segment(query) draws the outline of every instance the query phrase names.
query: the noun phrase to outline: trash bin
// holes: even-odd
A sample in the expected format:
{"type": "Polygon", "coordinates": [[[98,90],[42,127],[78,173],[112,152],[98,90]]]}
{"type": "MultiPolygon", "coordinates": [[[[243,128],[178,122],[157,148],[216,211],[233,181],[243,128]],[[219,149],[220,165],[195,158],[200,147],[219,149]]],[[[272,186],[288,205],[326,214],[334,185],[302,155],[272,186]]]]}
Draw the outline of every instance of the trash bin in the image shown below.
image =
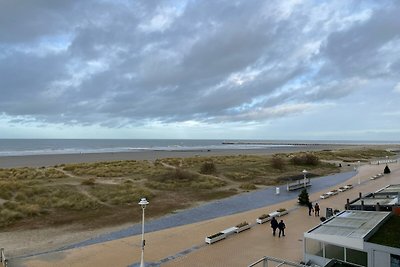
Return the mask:
{"type": "Polygon", "coordinates": [[[280,188],[278,187],[276,187],[276,193],[277,195],[280,194],[280,188]]]}

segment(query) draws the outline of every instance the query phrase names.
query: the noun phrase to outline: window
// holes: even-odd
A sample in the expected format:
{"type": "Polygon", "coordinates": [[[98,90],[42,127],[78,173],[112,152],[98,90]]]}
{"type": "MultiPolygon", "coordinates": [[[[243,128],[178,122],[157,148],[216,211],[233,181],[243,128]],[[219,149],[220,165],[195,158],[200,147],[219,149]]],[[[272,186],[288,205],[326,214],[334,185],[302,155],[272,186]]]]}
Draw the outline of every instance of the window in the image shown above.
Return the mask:
{"type": "Polygon", "coordinates": [[[357,264],[363,266],[367,266],[368,259],[367,257],[367,253],[365,252],[360,251],[348,248],[346,248],[346,261],[348,262],[357,264]]]}
{"type": "Polygon", "coordinates": [[[326,243],[325,244],[325,258],[332,259],[336,259],[344,261],[344,249],[345,248],[334,245],[326,243]]]}
{"type": "Polygon", "coordinates": [[[322,242],[320,242],[316,240],[306,238],[305,240],[306,252],[308,254],[323,257],[323,247],[322,242]]]}
{"type": "Polygon", "coordinates": [[[390,261],[391,263],[390,267],[400,267],[400,255],[396,255],[392,254],[390,256],[391,261],[390,261]]]}

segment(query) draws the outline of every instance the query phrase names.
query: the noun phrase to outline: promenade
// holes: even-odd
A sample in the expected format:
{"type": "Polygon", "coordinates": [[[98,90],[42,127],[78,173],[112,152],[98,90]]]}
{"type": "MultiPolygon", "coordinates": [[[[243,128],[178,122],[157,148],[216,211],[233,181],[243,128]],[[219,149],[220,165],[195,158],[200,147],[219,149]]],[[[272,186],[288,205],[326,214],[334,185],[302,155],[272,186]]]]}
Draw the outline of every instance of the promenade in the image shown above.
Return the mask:
{"type": "MultiPolygon", "coordinates": [[[[281,187],[281,193],[273,204],[266,205],[238,213],[226,214],[201,221],[182,225],[166,229],[148,231],[146,223],[146,234],[145,261],[152,266],[246,266],[265,256],[270,256],[300,262],[302,258],[303,250],[303,233],[320,222],[319,217],[308,216],[308,208],[297,206],[297,199],[292,197],[288,200],[284,198],[286,193],[281,187]],[[260,214],[272,212],[279,208],[285,208],[290,210],[289,214],[281,218],[285,221],[287,228],[285,237],[272,236],[269,224],[256,225],[255,220],[260,214]],[[238,234],[231,235],[226,239],[211,245],[205,244],[204,240],[206,236],[236,225],[243,221],[247,221],[254,225],[251,229],[238,234]]],[[[113,233],[100,237],[106,239],[98,240],[94,239],[85,243],[76,244],[68,249],[22,258],[11,259],[10,266],[132,266],[140,260],[140,233],[129,237],[129,231],[134,231],[133,228],[126,233],[118,231],[119,239],[102,242],[108,238],[115,238],[117,233],[113,233]]],[[[360,167],[358,174],[349,179],[342,177],[342,181],[337,185],[319,188],[313,184],[310,194],[310,199],[319,203],[321,207],[321,216],[325,216],[325,207],[343,210],[347,198],[352,199],[356,198],[359,192],[366,193],[375,191],[389,184],[400,183],[400,163],[389,165],[393,173],[372,181],[370,177],[383,171],[384,165],[365,165],[360,167]],[[354,185],[354,188],[324,200],[318,199],[322,193],[350,183],[354,185]]],[[[241,202],[247,202],[243,198],[241,202]]],[[[296,196],[300,193],[295,191],[296,196]]]]}

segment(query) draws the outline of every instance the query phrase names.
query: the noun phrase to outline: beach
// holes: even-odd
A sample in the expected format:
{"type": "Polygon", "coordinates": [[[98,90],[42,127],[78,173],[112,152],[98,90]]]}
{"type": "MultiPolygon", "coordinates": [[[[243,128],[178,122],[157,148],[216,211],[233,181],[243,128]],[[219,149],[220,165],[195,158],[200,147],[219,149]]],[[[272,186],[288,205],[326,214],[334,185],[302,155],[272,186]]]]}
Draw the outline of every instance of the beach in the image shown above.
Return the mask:
{"type": "MultiPolygon", "coordinates": [[[[370,148],[383,149],[399,149],[396,145],[380,146],[362,145],[358,146],[352,145],[321,145],[317,146],[305,146],[279,147],[272,149],[250,149],[246,150],[242,149],[210,150],[172,151],[151,151],[129,152],[101,153],[58,154],[54,155],[5,156],[0,158],[0,168],[25,167],[31,167],[52,166],[61,164],[72,163],[92,162],[122,160],[153,160],[161,158],[167,158],[192,157],[197,156],[202,157],[224,155],[268,155],[278,153],[287,153],[299,151],[327,150],[348,148],[355,149],[370,148]]],[[[99,235],[126,228],[130,225],[129,224],[100,228],[82,230],[80,225],[72,225],[52,228],[24,230],[4,231],[0,233],[0,242],[6,245],[7,249],[12,257],[41,253],[59,248],[66,245],[92,238],[99,235]]]]}
{"type": "Polygon", "coordinates": [[[362,145],[324,144],[314,145],[283,146],[261,149],[210,149],[188,150],[148,150],[129,152],[86,153],[60,154],[27,155],[17,156],[0,156],[0,168],[29,167],[56,166],[55,165],[74,163],[95,162],[125,160],[153,160],[165,158],[170,158],[193,157],[197,156],[201,157],[227,155],[269,155],[277,153],[287,153],[303,151],[314,151],[340,149],[361,149],[365,148],[386,149],[400,149],[400,145],[362,145]]]}

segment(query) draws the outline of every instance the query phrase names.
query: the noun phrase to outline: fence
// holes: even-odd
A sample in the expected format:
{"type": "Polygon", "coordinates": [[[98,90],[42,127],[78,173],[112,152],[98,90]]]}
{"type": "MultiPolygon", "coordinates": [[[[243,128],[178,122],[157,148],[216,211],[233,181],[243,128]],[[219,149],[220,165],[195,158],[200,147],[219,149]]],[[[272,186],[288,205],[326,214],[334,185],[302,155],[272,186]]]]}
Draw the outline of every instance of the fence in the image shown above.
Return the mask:
{"type": "Polygon", "coordinates": [[[305,188],[311,186],[311,183],[310,178],[306,178],[308,179],[304,179],[296,180],[296,181],[292,183],[288,183],[287,186],[287,191],[291,191],[300,189],[305,188]]]}
{"type": "Polygon", "coordinates": [[[282,267],[286,266],[301,267],[307,267],[307,265],[300,264],[289,261],[284,260],[276,258],[265,256],[259,260],[249,265],[248,267],[259,266],[261,266],[261,265],[258,264],[262,264],[262,266],[262,267],[269,267],[273,266],[272,263],[275,266],[282,266],[282,267]],[[270,263],[271,265],[268,264],[270,263]]]}
{"type": "Polygon", "coordinates": [[[383,160],[371,161],[370,164],[373,165],[387,164],[392,163],[396,163],[399,161],[396,159],[390,159],[386,160],[383,160]]]}

